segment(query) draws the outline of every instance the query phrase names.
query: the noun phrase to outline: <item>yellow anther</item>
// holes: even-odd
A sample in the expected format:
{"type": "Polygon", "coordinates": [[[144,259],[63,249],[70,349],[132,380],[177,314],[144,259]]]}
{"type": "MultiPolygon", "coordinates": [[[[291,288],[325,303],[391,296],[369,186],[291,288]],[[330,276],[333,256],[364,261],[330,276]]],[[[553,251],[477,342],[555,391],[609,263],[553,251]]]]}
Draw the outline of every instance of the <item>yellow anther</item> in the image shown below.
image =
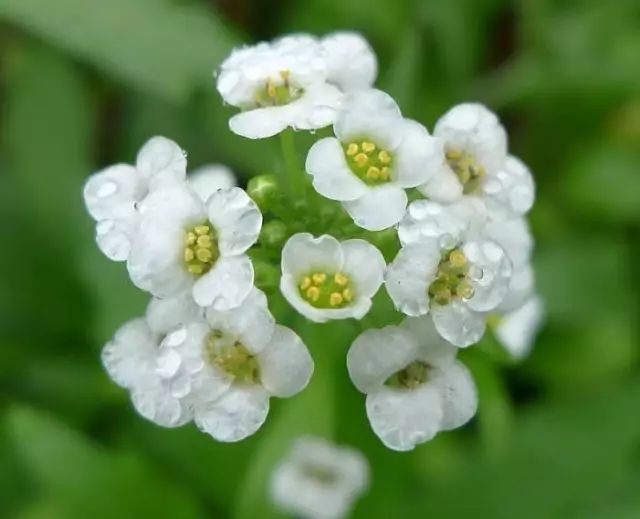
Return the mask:
{"type": "Polygon", "coordinates": [[[185,239],[185,243],[188,245],[192,245],[196,243],[196,238],[197,240],[196,234],[193,232],[188,232],[186,235],[185,239]]]}
{"type": "Polygon", "coordinates": [[[313,302],[315,302],[319,299],[320,295],[320,291],[318,287],[312,286],[307,289],[306,293],[306,297],[313,302]]]}
{"type": "Polygon", "coordinates": [[[391,160],[391,155],[385,150],[383,150],[379,152],[378,157],[379,161],[383,164],[390,164],[391,160]]]}
{"type": "Polygon", "coordinates": [[[336,273],[334,276],[334,281],[337,285],[341,286],[345,286],[347,285],[349,281],[348,277],[341,273],[336,273]]]}
{"type": "Polygon", "coordinates": [[[279,72],[280,76],[285,83],[288,82],[290,75],[290,71],[288,70],[282,70],[279,72]]]}
{"type": "Polygon", "coordinates": [[[456,295],[457,295],[465,299],[470,299],[474,294],[474,289],[472,285],[466,281],[462,281],[458,286],[456,290],[456,295]]]}
{"type": "Polygon", "coordinates": [[[200,236],[208,234],[210,230],[210,227],[206,225],[199,225],[201,226],[196,226],[194,229],[195,234],[200,236]]]}
{"type": "Polygon", "coordinates": [[[353,293],[350,289],[346,288],[342,291],[342,296],[346,302],[348,302],[352,301],[353,297],[353,293]]]}
{"type": "Polygon", "coordinates": [[[369,159],[367,155],[363,153],[358,153],[354,158],[354,160],[359,167],[363,167],[364,166],[368,163],[369,159]]]}
{"type": "Polygon", "coordinates": [[[444,305],[449,304],[451,300],[451,291],[447,288],[443,288],[436,293],[434,299],[437,304],[444,305]]]}
{"type": "Polygon", "coordinates": [[[312,282],[310,277],[306,276],[302,281],[300,285],[300,289],[303,290],[305,290],[310,287],[312,282]]]}
{"type": "Polygon", "coordinates": [[[450,149],[446,151],[446,156],[447,160],[458,160],[463,157],[461,156],[463,155],[462,150],[454,149],[450,149]]]}
{"type": "Polygon", "coordinates": [[[193,249],[189,248],[185,248],[184,251],[184,261],[188,262],[193,260],[195,256],[193,249]]]}
{"type": "Polygon", "coordinates": [[[380,171],[380,179],[384,180],[388,180],[390,177],[390,171],[389,167],[385,167],[382,167],[380,171]]]}
{"type": "Polygon", "coordinates": [[[199,275],[203,273],[204,269],[203,265],[197,264],[190,264],[192,265],[188,265],[187,269],[190,273],[195,275],[199,275]]]}
{"type": "Polygon", "coordinates": [[[197,242],[196,242],[199,247],[210,247],[212,244],[212,239],[210,235],[202,235],[197,238],[197,242]]]}
{"type": "Polygon", "coordinates": [[[331,306],[336,306],[340,305],[343,301],[343,295],[337,292],[334,292],[330,294],[329,302],[331,306]]]}
{"type": "Polygon", "coordinates": [[[363,141],[361,145],[363,150],[365,153],[369,153],[373,152],[376,148],[375,144],[371,142],[365,141],[363,141]]]}
{"type": "Polygon", "coordinates": [[[366,173],[366,177],[371,180],[376,180],[380,178],[381,173],[380,169],[374,166],[373,166],[369,168],[368,169],[366,173]]]}
{"type": "Polygon", "coordinates": [[[463,267],[467,263],[467,259],[463,252],[458,249],[454,249],[449,256],[449,261],[452,266],[458,268],[463,267]]]}
{"type": "Polygon", "coordinates": [[[197,248],[195,254],[197,259],[202,262],[205,263],[209,262],[212,258],[213,257],[212,252],[210,249],[204,248],[197,248]]]}
{"type": "Polygon", "coordinates": [[[312,275],[312,280],[315,285],[319,285],[324,283],[326,281],[327,275],[324,273],[316,273],[312,275]]]}
{"type": "Polygon", "coordinates": [[[347,148],[347,150],[346,152],[348,156],[354,156],[359,151],[359,147],[358,144],[354,143],[350,143],[347,148]]]}

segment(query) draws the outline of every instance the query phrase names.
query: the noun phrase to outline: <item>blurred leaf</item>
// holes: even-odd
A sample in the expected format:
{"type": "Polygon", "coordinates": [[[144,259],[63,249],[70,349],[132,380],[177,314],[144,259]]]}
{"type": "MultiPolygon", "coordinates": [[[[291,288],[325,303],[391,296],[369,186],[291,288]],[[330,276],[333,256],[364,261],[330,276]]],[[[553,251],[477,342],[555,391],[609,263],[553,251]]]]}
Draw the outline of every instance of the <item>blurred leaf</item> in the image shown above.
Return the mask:
{"type": "Polygon", "coordinates": [[[167,483],[153,470],[142,463],[140,459],[125,452],[107,452],[85,440],[79,433],[56,421],[44,414],[29,408],[13,408],[8,415],[8,423],[13,445],[46,496],[52,497],[65,511],[65,517],[87,517],[111,519],[115,517],[200,517],[197,507],[182,490],[167,483]]]}
{"type": "Polygon", "coordinates": [[[211,74],[237,40],[225,24],[217,19],[213,11],[203,6],[164,0],[56,0],[55,5],[47,0],[0,0],[0,17],[62,48],[131,86],[172,100],[184,100],[194,85],[211,83],[211,74]]]}

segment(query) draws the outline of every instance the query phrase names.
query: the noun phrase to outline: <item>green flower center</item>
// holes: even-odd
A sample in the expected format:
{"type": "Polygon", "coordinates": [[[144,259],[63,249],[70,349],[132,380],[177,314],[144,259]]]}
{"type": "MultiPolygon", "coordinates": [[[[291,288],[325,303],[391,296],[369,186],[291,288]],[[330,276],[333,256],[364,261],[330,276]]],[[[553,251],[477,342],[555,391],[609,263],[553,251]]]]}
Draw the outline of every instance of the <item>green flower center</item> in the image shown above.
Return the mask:
{"type": "Polygon", "coordinates": [[[309,478],[314,480],[322,484],[328,484],[332,483],[337,480],[337,475],[335,471],[328,467],[325,467],[308,463],[302,466],[302,473],[309,478]]]}
{"type": "Polygon", "coordinates": [[[343,146],[348,165],[353,173],[364,182],[369,185],[377,185],[388,183],[391,179],[391,169],[393,161],[393,157],[388,151],[378,147],[372,142],[364,140],[359,142],[355,141],[347,144],[343,146]]]}
{"type": "Polygon", "coordinates": [[[325,272],[316,272],[310,274],[302,279],[299,284],[299,290],[302,297],[313,306],[317,308],[342,308],[348,305],[354,299],[354,294],[349,277],[342,273],[329,274],[325,272]]]}
{"type": "Polygon", "coordinates": [[[279,73],[280,77],[276,80],[269,78],[266,82],[265,86],[259,89],[254,96],[254,100],[256,107],[260,108],[286,105],[300,98],[304,93],[304,89],[293,85],[290,80],[290,73],[287,69],[279,73]]]}
{"type": "Polygon", "coordinates": [[[233,378],[234,382],[251,384],[260,382],[260,374],[259,365],[256,357],[251,354],[243,344],[239,341],[229,337],[219,330],[213,330],[209,335],[205,344],[205,358],[210,365],[215,366],[222,370],[233,378]]]}
{"type": "Polygon", "coordinates": [[[435,279],[428,288],[429,299],[439,305],[447,305],[455,298],[461,298],[468,299],[472,297],[474,293],[473,287],[469,279],[470,266],[466,257],[460,249],[455,249],[444,255],[439,264],[437,274],[435,279]]]}
{"type": "Polygon", "coordinates": [[[472,155],[462,150],[456,149],[450,149],[446,151],[446,159],[448,164],[455,173],[463,186],[463,194],[473,194],[479,190],[486,173],[483,167],[476,160],[472,155]]]}
{"type": "Polygon", "coordinates": [[[425,383],[427,381],[429,372],[431,368],[429,365],[421,361],[414,361],[406,367],[394,374],[385,381],[385,385],[392,387],[408,389],[414,389],[425,383]]]}
{"type": "Polygon", "coordinates": [[[194,276],[200,276],[206,274],[212,267],[219,257],[218,242],[213,228],[207,221],[203,224],[197,225],[185,232],[185,245],[183,253],[183,258],[187,271],[194,276]]]}

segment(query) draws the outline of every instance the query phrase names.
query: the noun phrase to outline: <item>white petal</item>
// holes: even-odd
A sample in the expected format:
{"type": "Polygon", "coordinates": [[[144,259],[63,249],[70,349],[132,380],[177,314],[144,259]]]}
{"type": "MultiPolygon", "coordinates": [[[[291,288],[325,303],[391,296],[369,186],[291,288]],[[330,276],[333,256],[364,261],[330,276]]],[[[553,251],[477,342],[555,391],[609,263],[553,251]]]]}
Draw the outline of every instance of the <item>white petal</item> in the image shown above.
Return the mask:
{"type": "Polygon", "coordinates": [[[301,314],[311,320],[318,323],[323,323],[329,320],[345,319],[349,318],[360,319],[366,315],[371,307],[372,303],[370,298],[357,296],[350,305],[342,308],[317,308],[311,305],[301,297],[299,287],[298,289],[299,282],[292,276],[287,274],[283,274],[280,281],[280,288],[281,292],[290,305],[301,314]]]}
{"type": "Polygon", "coordinates": [[[192,292],[195,302],[204,307],[210,306],[216,310],[227,310],[239,306],[247,297],[253,285],[254,275],[253,266],[248,256],[243,254],[238,256],[221,257],[216,262],[211,270],[202,276],[194,283],[192,292]]]}
{"type": "Polygon", "coordinates": [[[535,194],[533,178],[528,168],[517,157],[509,156],[500,169],[486,179],[483,188],[485,201],[492,218],[498,220],[513,218],[527,213],[533,205],[535,194]]]}
{"type": "Polygon", "coordinates": [[[482,315],[467,308],[463,302],[456,300],[447,305],[440,305],[434,304],[431,308],[432,319],[437,330],[444,338],[456,346],[463,348],[476,343],[482,338],[485,330],[485,322],[482,315]]]}
{"type": "Polygon", "coordinates": [[[342,91],[347,92],[355,90],[362,90],[372,87],[377,73],[377,59],[370,45],[359,33],[345,31],[329,34],[322,39],[321,44],[327,55],[328,73],[327,80],[337,85],[342,91]]]}
{"type": "Polygon", "coordinates": [[[359,198],[366,192],[367,188],[363,182],[351,171],[345,159],[344,151],[339,141],[335,138],[325,138],[316,142],[311,148],[308,153],[305,166],[306,170],[313,178],[313,186],[320,194],[332,200],[347,201],[359,198]]]}
{"type": "Polygon", "coordinates": [[[191,172],[188,177],[188,183],[192,189],[205,203],[212,194],[221,189],[229,189],[236,186],[237,182],[235,176],[230,168],[221,164],[209,164],[201,167],[191,172]]]}
{"type": "Polygon", "coordinates": [[[438,120],[435,126],[434,135],[443,140],[447,149],[463,150],[472,155],[485,169],[489,173],[501,167],[506,157],[507,141],[506,133],[495,114],[479,103],[463,103],[454,107],[438,120]]]}
{"type": "Polygon", "coordinates": [[[445,340],[437,331],[431,318],[429,315],[420,317],[407,317],[399,326],[400,329],[410,334],[415,342],[418,346],[418,353],[415,358],[424,362],[433,367],[441,368],[445,368],[453,363],[457,354],[457,348],[445,340]]]}
{"type": "Polygon", "coordinates": [[[252,288],[248,295],[241,305],[229,310],[219,311],[212,308],[208,309],[206,316],[211,328],[223,331],[236,337],[253,353],[257,353],[263,350],[272,338],[275,328],[275,319],[269,310],[265,294],[256,288],[252,288]]]}
{"type": "Polygon", "coordinates": [[[133,218],[125,220],[102,220],[96,224],[96,242],[99,248],[106,257],[113,261],[123,261],[127,260],[131,250],[133,240],[135,239],[137,220],[134,214],[133,218]]]}
{"type": "Polygon", "coordinates": [[[160,185],[163,183],[183,180],[186,176],[186,153],[173,141],[164,137],[157,136],[148,140],[140,150],[137,156],[136,165],[139,172],[152,188],[160,185]]]}
{"type": "Polygon", "coordinates": [[[206,408],[202,409],[196,409],[194,420],[199,429],[210,435],[215,439],[222,442],[233,442],[241,440],[255,433],[262,425],[266,419],[269,409],[269,397],[265,390],[260,385],[234,385],[224,394],[206,408]]]}
{"type": "Polygon", "coordinates": [[[301,99],[287,106],[291,107],[290,126],[298,130],[313,130],[323,128],[330,125],[335,121],[344,96],[335,86],[322,82],[316,82],[307,86],[304,94],[301,99]]]}
{"type": "Polygon", "coordinates": [[[189,290],[183,293],[174,297],[161,299],[157,298],[152,298],[147,307],[146,312],[146,319],[150,328],[159,334],[166,334],[178,327],[201,317],[202,310],[194,301],[189,290]]]}
{"type": "Polygon", "coordinates": [[[292,236],[283,247],[281,265],[283,274],[290,274],[296,281],[309,274],[317,271],[331,273],[340,271],[343,265],[344,257],[340,243],[333,237],[329,235],[324,235],[314,238],[310,233],[299,233],[292,236]]]}
{"type": "Polygon", "coordinates": [[[209,219],[216,229],[220,251],[223,256],[236,255],[243,253],[256,242],[262,225],[262,215],[255,203],[242,189],[236,187],[225,190],[220,190],[211,195],[207,202],[207,207],[209,219]]]}
{"type": "Polygon", "coordinates": [[[439,388],[442,400],[443,418],[440,426],[441,430],[451,430],[459,427],[465,424],[475,415],[478,405],[478,399],[476,387],[470,372],[461,362],[456,361],[444,370],[429,383],[439,388]]]}
{"type": "Polygon", "coordinates": [[[375,433],[388,448],[399,451],[405,451],[412,450],[417,444],[425,442],[433,438],[439,430],[443,414],[440,394],[437,388],[425,384],[414,390],[401,390],[385,387],[374,393],[369,394],[366,399],[366,410],[372,428],[375,433]]]}
{"type": "Polygon", "coordinates": [[[407,203],[407,196],[404,190],[392,184],[369,189],[361,198],[353,201],[343,202],[344,207],[358,226],[371,231],[379,231],[391,227],[399,222],[402,218],[406,209],[407,203]]]}
{"type": "Polygon", "coordinates": [[[419,358],[419,349],[417,341],[403,329],[395,326],[388,326],[381,329],[374,329],[366,330],[357,337],[351,346],[347,354],[347,366],[351,380],[360,392],[367,393],[374,392],[380,388],[389,377],[406,367],[414,361],[419,358]]]}
{"type": "Polygon", "coordinates": [[[186,407],[182,405],[178,399],[173,397],[167,388],[161,385],[159,380],[154,383],[136,387],[132,390],[131,397],[133,405],[137,412],[145,418],[163,427],[179,427],[189,422],[192,418],[192,414],[186,407]]]}
{"type": "Polygon", "coordinates": [[[435,277],[440,259],[440,251],[438,245],[432,242],[407,245],[402,248],[394,260],[388,265],[385,281],[386,288],[397,309],[403,313],[412,316],[425,315],[429,310],[428,288],[435,277]]]}
{"type": "Polygon", "coordinates": [[[534,246],[534,241],[530,231],[529,226],[525,218],[521,217],[505,221],[488,221],[482,232],[484,236],[494,241],[504,249],[512,263],[515,269],[519,268],[524,265],[529,264],[534,246]]]}
{"type": "Polygon", "coordinates": [[[531,264],[527,263],[514,271],[510,279],[508,292],[498,307],[492,312],[497,313],[508,313],[518,308],[534,293],[535,287],[535,273],[531,264]]]}
{"type": "Polygon", "coordinates": [[[89,177],[85,184],[83,193],[86,206],[88,211],[95,220],[102,220],[107,219],[111,220],[128,219],[132,217],[135,212],[135,203],[144,193],[144,186],[135,168],[125,164],[118,164],[102,170],[89,177]]]}
{"type": "Polygon", "coordinates": [[[342,143],[346,143],[366,137],[374,140],[378,145],[387,149],[395,149],[401,140],[401,136],[398,132],[399,125],[403,122],[400,110],[393,98],[384,92],[372,89],[372,90],[359,91],[351,93],[344,98],[341,111],[340,111],[334,124],[334,133],[342,143]]]}
{"type": "Polygon", "coordinates": [[[534,296],[527,301],[519,308],[503,316],[495,330],[496,335],[498,339],[514,358],[521,359],[527,356],[531,350],[537,333],[544,322],[544,305],[540,297],[534,296]]]}
{"type": "Polygon", "coordinates": [[[110,342],[106,344],[101,353],[102,362],[110,377],[120,386],[129,388],[134,386],[138,381],[153,369],[157,352],[158,339],[148,326],[144,319],[138,318],[129,321],[119,328],[110,342]]]}
{"type": "Polygon", "coordinates": [[[269,343],[259,355],[260,373],[261,382],[269,394],[280,397],[289,397],[303,390],[307,385],[312,375],[314,368],[314,363],[307,348],[300,338],[290,329],[283,326],[277,325],[274,333],[269,343]]]}
{"type": "Polygon", "coordinates": [[[460,199],[463,195],[463,187],[455,173],[443,161],[435,170],[432,177],[424,184],[418,186],[418,190],[426,197],[435,201],[445,203],[450,203],[460,199]]]}
{"type": "Polygon", "coordinates": [[[342,271],[348,275],[355,285],[355,290],[358,297],[372,298],[377,292],[384,279],[384,275],[386,267],[386,263],[382,254],[376,247],[364,240],[358,239],[353,239],[342,242],[342,248],[344,256],[344,263],[342,271]]]}
{"type": "Polygon", "coordinates": [[[462,239],[465,233],[473,227],[483,224],[486,218],[482,202],[476,198],[467,197],[457,202],[445,205],[431,200],[417,200],[408,205],[407,211],[398,228],[398,235],[403,245],[419,242],[434,241],[444,250],[450,249],[458,244],[462,239]]]}
{"type": "Polygon", "coordinates": [[[229,123],[229,127],[232,132],[243,137],[251,139],[262,139],[274,136],[288,128],[290,117],[288,106],[277,106],[264,108],[254,109],[239,113],[230,118],[229,123]]]}
{"type": "Polygon", "coordinates": [[[442,151],[436,140],[430,136],[426,128],[416,121],[405,119],[402,126],[402,140],[394,152],[393,177],[394,183],[404,188],[416,187],[425,183],[437,172],[442,161],[442,151]]]}
{"type": "Polygon", "coordinates": [[[481,269],[483,275],[478,279],[471,279],[474,291],[473,297],[465,301],[469,308],[476,311],[488,311],[497,307],[507,294],[512,273],[512,265],[504,250],[495,242],[488,240],[467,241],[463,246],[462,250],[470,263],[475,268],[481,269]]]}

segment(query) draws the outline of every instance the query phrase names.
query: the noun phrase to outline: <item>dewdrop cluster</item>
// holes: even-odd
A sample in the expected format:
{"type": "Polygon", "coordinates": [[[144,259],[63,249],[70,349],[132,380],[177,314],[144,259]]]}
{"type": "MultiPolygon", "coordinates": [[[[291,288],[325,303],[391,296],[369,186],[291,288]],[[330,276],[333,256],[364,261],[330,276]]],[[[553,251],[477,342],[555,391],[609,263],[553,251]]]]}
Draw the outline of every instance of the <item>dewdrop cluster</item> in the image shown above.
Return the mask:
{"type": "MultiPolygon", "coordinates": [[[[347,371],[356,389],[365,394],[366,411],[373,431],[389,449],[408,450],[444,431],[462,426],[476,414],[478,394],[470,372],[457,358],[458,350],[478,343],[488,326],[510,354],[525,357],[542,320],[542,304],[535,291],[531,257],[533,241],[525,218],[534,201],[534,182],[526,165],[509,153],[506,132],[496,115],[479,103],[462,103],[448,110],[430,131],[420,122],[405,117],[391,95],[374,88],[378,62],[369,44],[357,33],[335,33],[322,38],[299,34],[234,50],[215,72],[215,84],[223,102],[238,109],[228,122],[232,132],[249,139],[282,138],[283,161],[273,166],[278,175],[256,177],[242,190],[227,167],[205,167],[188,175],[186,154],[174,141],[156,136],[143,145],[134,163],[110,166],[90,176],[83,191],[87,209],[96,222],[96,244],[110,260],[124,262],[132,283],[151,297],[145,314],[124,324],[103,349],[103,363],[115,382],[128,390],[135,408],[143,417],[169,428],[192,422],[219,442],[239,441],[257,432],[268,416],[270,397],[289,398],[304,390],[313,375],[316,351],[310,352],[298,332],[277,322],[301,322],[270,311],[271,298],[284,296],[289,310],[321,326],[331,320],[365,318],[378,296],[389,297],[402,319],[388,319],[399,324],[378,328],[361,326],[362,333],[344,349],[347,371]],[[322,130],[309,150],[295,149],[295,132],[322,130]]],[[[273,481],[278,503],[303,517],[318,517],[323,503],[310,489],[323,488],[327,496],[339,495],[334,516],[339,517],[365,485],[365,467],[356,455],[322,455],[333,448],[318,444],[307,455],[298,448],[273,481]],[[348,459],[355,472],[347,477],[342,458],[348,459]],[[286,495],[299,486],[301,494],[288,501],[286,495]],[[354,486],[345,494],[340,477],[354,486]]],[[[344,367],[337,365],[335,376],[343,376],[344,367]]]]}

